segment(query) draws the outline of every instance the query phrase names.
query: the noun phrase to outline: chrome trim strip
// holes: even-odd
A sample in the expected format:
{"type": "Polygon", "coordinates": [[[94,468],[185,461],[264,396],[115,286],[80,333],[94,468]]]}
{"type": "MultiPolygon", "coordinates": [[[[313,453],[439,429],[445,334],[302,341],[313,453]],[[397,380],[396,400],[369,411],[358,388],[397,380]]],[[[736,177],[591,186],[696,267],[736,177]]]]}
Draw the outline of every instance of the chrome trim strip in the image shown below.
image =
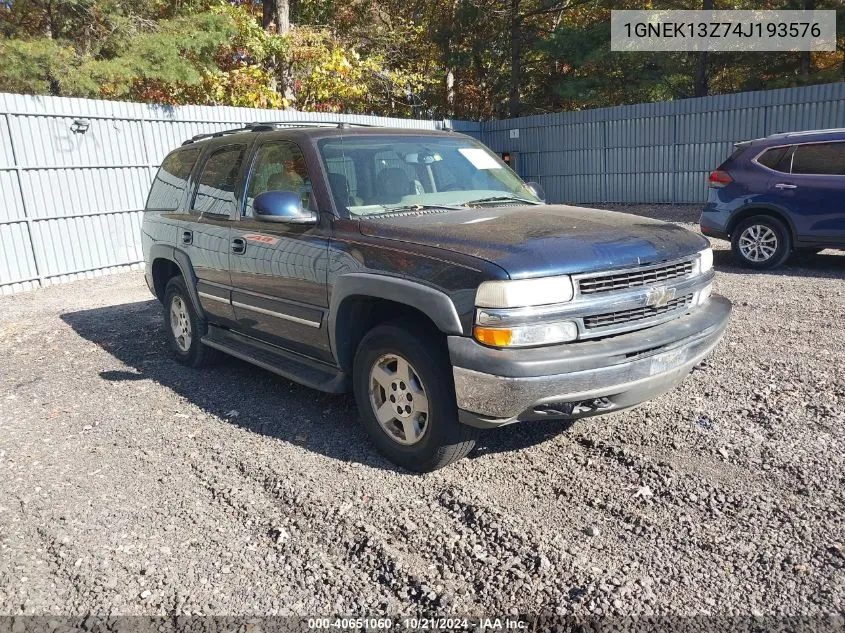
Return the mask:
{"type": "MultiPolygon", "coordinates": [[[[667,282],[638,287],[630,290],[600,293],[594,295],[580,296],[569,302],[528,308],[500,309],[477,308],[476,323],[482,325],[505,327],[513,325],[525,325],[540,322],[548,322],[582,318],[588,316],[648,306],[648,296],[651,289],[660,286],[674,289],[678,297],[698,291],[710,284],[715,276],[715,272],[712,268],[708,273],[674,279],[667,282]]],[[[584,336],[583,320],[578,326],[584,336]]],[[[593,336],[599,335],[597,330],[590,330],[593,336]]],[[[645,321],[637,321],[635,327],[645,321]]]]}
{"type": "Polygon", "coordinates": [[[210,286],[220,288],[229,291],[231,287],[228,285],[216,282],[209,281],[205,280],[198,280],[198,284],[210,286]]]}
{"type": "Polygon", "coordinates": [[[231,304],[228,298],[222,297],[215,295],[198,291],[198,295],[202,298],[204,298],[215,301],[227,304],[227,305],[231,304]]]}
{"type": "Polygon", "coordinates": [[[235,307],[241,308],[258,313],[305,325],[310,327],[317,328],[321,326],[320,322],[316,322],[298,317],[253,306],[239,302],[233,301],[232,304],[235,307]]]}

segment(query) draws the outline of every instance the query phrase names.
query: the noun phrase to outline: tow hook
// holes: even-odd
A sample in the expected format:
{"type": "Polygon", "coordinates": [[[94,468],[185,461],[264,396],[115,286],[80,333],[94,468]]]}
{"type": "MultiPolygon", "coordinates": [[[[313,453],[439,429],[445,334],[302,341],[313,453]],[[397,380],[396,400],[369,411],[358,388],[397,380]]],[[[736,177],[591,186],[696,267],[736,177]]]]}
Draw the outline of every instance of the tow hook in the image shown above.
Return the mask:
{"type": "Polygon", "coordinates": [[[552,417],[570,417],[574,415],[580,415],[612,408],[613,404],[608,398],[602,397],[582,401],[565,403],[561,402],[557,403],[548,403],[537,405],[533,410],[535,414],[544,415],[552,417]]]}
{"type": "Polygon", "coordinates": [[[584,404],[589,407],[593,410],[601,410],[610,408],[614,405],[608,398],[604,397],[599,397],[586,402],[584,404]]]}

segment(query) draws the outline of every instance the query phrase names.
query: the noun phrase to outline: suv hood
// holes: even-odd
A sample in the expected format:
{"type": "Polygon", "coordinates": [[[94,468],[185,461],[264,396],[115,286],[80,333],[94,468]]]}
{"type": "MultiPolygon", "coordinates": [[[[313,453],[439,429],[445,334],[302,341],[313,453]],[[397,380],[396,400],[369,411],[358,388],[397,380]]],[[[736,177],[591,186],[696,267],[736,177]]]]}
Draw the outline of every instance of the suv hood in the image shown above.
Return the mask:
{"type": "Polygon", "coordinates": [[[638,266],[676,259],[693,254],[707,246],[709,241],[699,235],[673,224],[632,215],[604,210],[563,205],[530,205],[526,206],[493,207],[443,211],[422,211],[417,213],[367,218],[360,221],[360,231],[365,235],[435,247],[480,258],[498,264],[513,278],[579,273],[638,266]]]}

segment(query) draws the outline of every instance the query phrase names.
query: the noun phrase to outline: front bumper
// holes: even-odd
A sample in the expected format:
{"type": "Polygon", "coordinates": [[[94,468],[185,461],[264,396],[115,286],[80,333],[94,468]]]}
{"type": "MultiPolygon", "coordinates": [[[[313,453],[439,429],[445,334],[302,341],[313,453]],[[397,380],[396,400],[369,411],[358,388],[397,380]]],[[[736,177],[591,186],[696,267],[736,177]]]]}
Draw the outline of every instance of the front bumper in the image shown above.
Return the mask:
{"type": "Polygon", "coordinates": [[[706,305],[672,321],[646,329],[599,340],[520,350],[504,350],[485,347],[466,337],[448,337],[460,420],[478,427],[493,427],[525,420],[556,418],[571,419],[606,413],[633,406],[672,389],[713,349],[725,332],[731,311],[731,303],[726,299],[715,294],[706,305]]]}

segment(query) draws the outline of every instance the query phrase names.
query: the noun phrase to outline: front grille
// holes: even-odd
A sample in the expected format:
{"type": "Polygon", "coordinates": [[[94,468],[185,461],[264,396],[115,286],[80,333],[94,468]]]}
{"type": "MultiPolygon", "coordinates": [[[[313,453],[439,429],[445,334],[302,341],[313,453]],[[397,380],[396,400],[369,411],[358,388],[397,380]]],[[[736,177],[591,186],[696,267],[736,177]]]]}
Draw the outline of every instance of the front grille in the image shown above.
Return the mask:
{"type": "Polygon", "coordinates": [[[693,272],[693,261],[684,261],[649,269],[615,273],[607,275],[581,278],[578,283],[581,295],[594,294],[648,285],[689,275],[693,272]]]}
{"type": "Polygon", "coordinates": [[[660,315],[689,307],[694,296],[690,294],[685,296],[674,299],[662,306],[658,307],[650,306],[619,311],[584,317],[584,325],[585,329],[592,329],[605,327],[613,325],[624,324],[647,319],[660,315]]]}

